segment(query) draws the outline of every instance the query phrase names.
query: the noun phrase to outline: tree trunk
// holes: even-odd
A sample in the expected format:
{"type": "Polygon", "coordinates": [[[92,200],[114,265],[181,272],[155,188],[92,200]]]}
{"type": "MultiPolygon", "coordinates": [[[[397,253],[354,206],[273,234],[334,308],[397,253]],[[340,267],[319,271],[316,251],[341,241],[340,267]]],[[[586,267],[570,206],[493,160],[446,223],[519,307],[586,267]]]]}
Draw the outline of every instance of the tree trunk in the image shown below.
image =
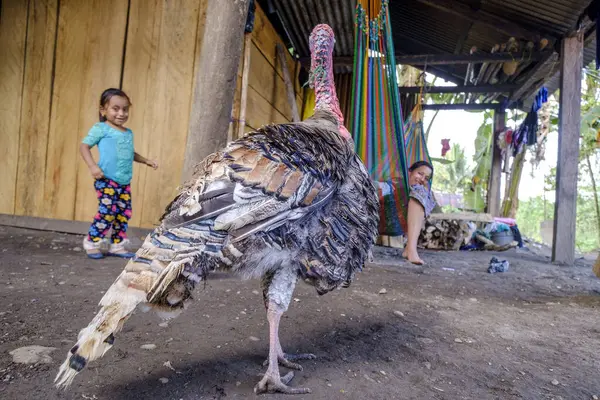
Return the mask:
{"type": "Polygon", "coordinates": [[[184,182],[191,177],[194,167],[207,156],[224,146],[227,142],[228,133],[238,68],[242,51],[244,26],[246,21],[249,7],[249,0],[229,1],[208,0],[202,45],[198,56],[193,96],[182,178],[184,182]]]}
{"type": "Polygon", "coordinates": [[[591,180],[595,203],[596,215],[597,230],[599,243],[600,245],[600,202],[599,197],[598,190],[595,179],[589,153],[585,157],[587,162],[589,173],[591,180]]]}

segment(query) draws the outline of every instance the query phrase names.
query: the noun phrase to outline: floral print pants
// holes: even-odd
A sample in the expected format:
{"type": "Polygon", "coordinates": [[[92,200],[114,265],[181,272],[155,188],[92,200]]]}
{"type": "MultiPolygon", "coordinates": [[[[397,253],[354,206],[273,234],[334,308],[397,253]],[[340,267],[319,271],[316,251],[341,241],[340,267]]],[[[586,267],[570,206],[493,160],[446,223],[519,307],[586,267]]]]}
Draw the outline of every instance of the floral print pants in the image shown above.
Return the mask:
{"type": "Polygon", "coordinates": [[[104,238],[108,233],[111,227],[113,230],[111,238],[112,243],[119,243],[127,238],[126,232],[128,225],[128,221],[131,217],[132,213],[131,202],[131,190],[130,185],[119,185],[118,183],[106,178],[95,180],[95,187],[99,203],[98,213],[95,216],[88,233],[88,240],[94,242],[98,242],[104,238]]]}

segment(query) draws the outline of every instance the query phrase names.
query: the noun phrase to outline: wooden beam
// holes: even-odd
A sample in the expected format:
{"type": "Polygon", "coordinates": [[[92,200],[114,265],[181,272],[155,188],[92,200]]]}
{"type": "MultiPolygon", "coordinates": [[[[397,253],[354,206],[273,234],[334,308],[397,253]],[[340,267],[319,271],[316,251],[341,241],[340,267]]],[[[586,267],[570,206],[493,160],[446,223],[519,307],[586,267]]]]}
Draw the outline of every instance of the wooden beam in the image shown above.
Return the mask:
{"type": "MultiPolygon", "coordinates": [[[[417,66],[430,65],[451,65],[488,62],[495,63],[510,61],[540,61],[545,59],[554,52],[551,50],[532,52],[522,51],[513,53],[507,52],[488,53],[462,54],[450,54],[446,53],[440,54],[397,55],[395,58],[396,64],[417,66]]],[[[333,58],[334,66],[353,66],[353,56],[340,56],[333,58]]],[[[310,57],[303,57],[299,59],[303,66],[310,66],[310,57]]]]}
{"type": "Polygon", "coordinates": [[[472,22],[486,25],[493,28],[497,31],[514,37],[536,42],[544,37],[550,40],[557,40],[553,35],[542,33],[528,29],[521,25],[517,24],[499,16],[483,10],[475,10],[468,5],[454,0],[417,0],[418,2],[460,17],[472,22]]]}
{"type": "MultiPolygon", "coordinates": [[[[396,63],[406,65],[448,65],[490,62],[523,61],[538,61],[547,56],[548,51],[529,52],[525,51],[511,53],[509,52],[483,53],[479,52],[472,54],[432,54],[410,55],[404,55],[396,56],[396,63]]],[[[334,63],[337,60],[334,57],[334,63]]]]}
{"type": "Polygon", "coordinates": [[[208,1],[203,39],[197,62],[198,66],[194,84],[194,89],[183,169],[182,180],[185,181],[191,177],[194,167],[207,156],[226,145],[238,69],[242,51],[243,33],[249,7],[249,0],[237,1],[208,1]]]}
{"type": "Polygon", "coordinates": [[[422,90],[427,93],[510,93],[518,87],[517,85],[507,84],[501,85],[490,85],[468,86],[432,86],[424,88],[417,86],[400,86],[399,89],[400,93],[406,93],[413,94],[418,93],[422,90]]]}
{"type": "MultiPolygon", "coordinates": [[[[246,123],[246,114],[248,91],[248,87],[251,55],[252,37],[252,32],[244,32],[244,52],[242,72],[239,113],[237,125],[238,130],[236,138],[241,138],[244,134],[246,123]]],[[[233,139],[232,135],[228,135],[228,142],[233,139]]]]}
{"type": "Polygon", "coordinates": [[[554,236],[552,252],[552,261],[562,264],[573,265],[575,258],[576,212],[577,202],[577,190],[580,128],[581,122],[581,83],[583,63],[583,47],[584,41],[583,32],[566,38],[562,41],[559,113],[558,159],[556,177],[556,195],[554,225],[554,236]]]}
{"type": "Polygon", "coordinates": [[[484,110],[497,109],[501,107],[501,103],[458,103],[454,104],[423,104],[422,107],[423,110],[472,110],[470,111],[484,110]]]}
{"type": "Polygon", "coordinates": [[[504,130],[506,126],[506,111],[503,109],[499,109],[494,111],[493,132],[492,155],[492,161],[488,185],[487,208],[487,212],[496,217],[500,217],[501,191],[502,163],[502,153],[497,140],[498,134],[504,130]]]}

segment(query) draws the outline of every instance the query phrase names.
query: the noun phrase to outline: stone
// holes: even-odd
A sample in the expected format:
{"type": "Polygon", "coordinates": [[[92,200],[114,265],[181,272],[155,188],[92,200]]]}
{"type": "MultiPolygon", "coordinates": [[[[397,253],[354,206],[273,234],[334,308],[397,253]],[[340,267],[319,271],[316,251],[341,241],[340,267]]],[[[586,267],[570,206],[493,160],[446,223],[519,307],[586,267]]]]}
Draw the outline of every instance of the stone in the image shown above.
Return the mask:
{"type": "Polygon", "coordinates": [[[54,362],[50,356],[50,354],[57,348],[51,347],[47,347],[36,345],[30,345],[32,346],[27,346],[16,349],[8,353],[13,357],[13,362],[23,364],[48,364],[54,362]]]}

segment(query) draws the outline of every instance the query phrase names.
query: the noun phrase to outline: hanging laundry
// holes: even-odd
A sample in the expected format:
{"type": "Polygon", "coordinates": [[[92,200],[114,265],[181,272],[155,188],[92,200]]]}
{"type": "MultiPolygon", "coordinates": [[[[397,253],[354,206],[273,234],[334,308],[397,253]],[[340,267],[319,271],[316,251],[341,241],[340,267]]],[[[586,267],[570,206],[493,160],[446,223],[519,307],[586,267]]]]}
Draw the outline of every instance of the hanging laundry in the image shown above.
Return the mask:
{"type": "Polygon", "coordinates": [[[450,143],[449,145],[450,139],[442,139],[441,141],[442,147],[441,156],[444,157],[450,149],[450,143]]]}
{"type": "Polygon", "coordinates": [[[530,111],[523,122],[514,133],[512,142],[513,146],[513,157],[520,153],[525,145],[531,146],[537,144],[538,118],[538,111],[548,100],[548,92],[546,88],[542,87],[535,97],[530,111]]]}

